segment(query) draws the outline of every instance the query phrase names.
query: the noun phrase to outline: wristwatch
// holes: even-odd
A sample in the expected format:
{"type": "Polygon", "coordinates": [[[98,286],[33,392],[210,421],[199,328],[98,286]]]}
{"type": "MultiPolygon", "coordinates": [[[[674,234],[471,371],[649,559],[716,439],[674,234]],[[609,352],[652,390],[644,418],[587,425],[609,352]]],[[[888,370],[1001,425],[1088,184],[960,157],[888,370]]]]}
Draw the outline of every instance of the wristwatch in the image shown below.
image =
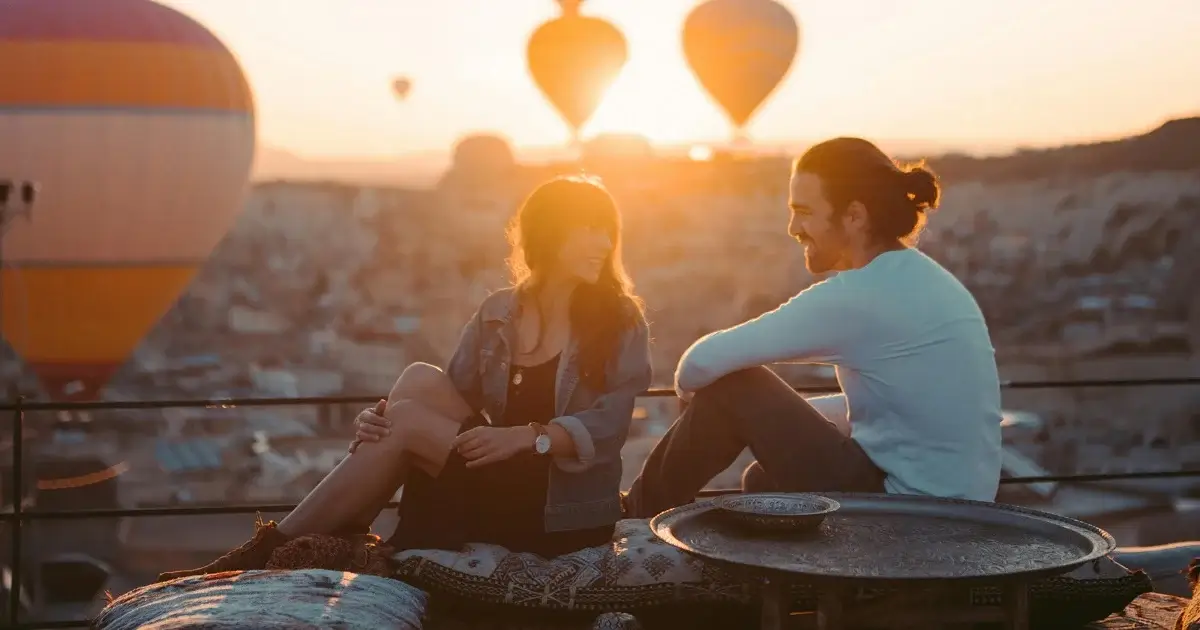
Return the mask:
{"type": "Polygon", "coordinates": [[[537,423],[531,423],[528,425],[535,430],[536,434],[533,447],[534,454],[544,455],[549,453],[551,446],[551,438],[545,427],[541,424],[537,423]]]}

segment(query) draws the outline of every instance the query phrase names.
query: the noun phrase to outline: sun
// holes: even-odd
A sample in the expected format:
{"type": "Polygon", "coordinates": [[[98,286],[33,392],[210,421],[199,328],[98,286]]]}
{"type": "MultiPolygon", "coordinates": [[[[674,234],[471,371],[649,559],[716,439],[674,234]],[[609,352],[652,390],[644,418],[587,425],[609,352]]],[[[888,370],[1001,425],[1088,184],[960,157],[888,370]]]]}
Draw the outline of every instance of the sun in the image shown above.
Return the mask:
{"type": "Polygon", "coordinates": [[[613,83],[591,119],[581,131],[584,139],[606,133],[628,133],[642,135],[655,144],[683,144],[726,139],[729,134],[728,124],[710,98],[702,92],[691,73],[670,55],[648,55],[630,63],[613,83]]]}

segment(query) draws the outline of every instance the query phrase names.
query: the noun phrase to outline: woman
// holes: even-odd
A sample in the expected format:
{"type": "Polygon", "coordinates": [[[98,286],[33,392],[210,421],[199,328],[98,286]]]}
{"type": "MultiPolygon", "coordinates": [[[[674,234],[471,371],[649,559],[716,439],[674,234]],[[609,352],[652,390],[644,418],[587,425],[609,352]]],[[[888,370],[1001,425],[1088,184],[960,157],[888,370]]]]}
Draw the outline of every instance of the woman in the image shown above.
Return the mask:
{"type": "Polygon", "coordinates": [[[364,533],[397,489],[404,484],[398,529],[388,544],[399,549],[426,548],[458,549],[466,542],[493,543],[550,557],[607,542],[620,515],[621,451],[627,436],[635,398],[651,381],[648,331],[640,305],[621,261],[619,213],[609,192],[592,179],[568,177],[544,183],[521,206],[510,232],[513,287],[488,296],[466,326],[446,371],[421,362],[406,367],[386,400],[357,416],[357,436],[350,453],[281,523],[259,523],[252,540],[200,569],[161,574],[160,581],[191,575],[264,568],[274,550],[299,535],[364,533]]]}

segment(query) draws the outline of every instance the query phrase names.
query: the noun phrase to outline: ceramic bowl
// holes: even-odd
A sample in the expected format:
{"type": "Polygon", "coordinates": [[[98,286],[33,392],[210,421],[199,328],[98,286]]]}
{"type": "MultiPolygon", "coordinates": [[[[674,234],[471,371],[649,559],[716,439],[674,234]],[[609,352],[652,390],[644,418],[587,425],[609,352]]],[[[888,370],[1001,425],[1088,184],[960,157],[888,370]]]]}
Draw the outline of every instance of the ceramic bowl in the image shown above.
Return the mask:
{"type": "Polygon", "coordinates": [[[815,530],[827,516],[840,508],[840,504],[834,500],[820,495],[804,493],[752,493],[726,495],[713,499],[712,504],[730,520],[751,529],[767,532],[784,533],[788,532],[801,533],[815,530]]]}

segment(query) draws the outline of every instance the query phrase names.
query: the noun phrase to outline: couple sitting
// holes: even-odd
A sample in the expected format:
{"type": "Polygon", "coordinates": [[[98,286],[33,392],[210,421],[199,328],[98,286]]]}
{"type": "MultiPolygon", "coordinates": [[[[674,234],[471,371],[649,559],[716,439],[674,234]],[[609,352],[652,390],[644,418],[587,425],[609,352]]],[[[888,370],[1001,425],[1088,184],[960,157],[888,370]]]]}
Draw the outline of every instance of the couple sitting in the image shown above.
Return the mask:
{"type": "Polygon", "coordinates": [[[514,288],[490,295],[467,324],[445,372],[424,363],[407,367],[384,402],[359,414],[352,452],[280,523],[260,524],[253,540],[201,569],[162,574],[161,579],[221,571],[263,569],[274,549],[298,535],[364,532],[401,485],[400,524],[387,545],[399,549],[436,548],[457,550],[470,541],[551,557],[607,543],[619,518],[646,518],[689,501],[748,447],[756,458],[742,482],[748,490],[882,492],[994,500],[1000,476],[1000,392],[993,350],[981,311],[958,279],[910,245],[940,196],[936,178],[922,167],[902,169],[870,142],[843,137],[816,145],[795,163],[790,182],[790,233],[804,245],[806,265],[814,273],[841,272],[799,293],[773,312],[698,340],[682,357],[675,375],[676,392],[691,403],[650,454],[629,493],[621,495],[622,459],[636,397],[651,385],[650,338],[639,301],[621,263],[621,220],[613,199],[597,182],[578,178],[556,179],[541,186],[522,204],[512,233],[514,288]],[[833,364],[845,394],[808,401],[763,365],[784,361],[833,364]]]}

